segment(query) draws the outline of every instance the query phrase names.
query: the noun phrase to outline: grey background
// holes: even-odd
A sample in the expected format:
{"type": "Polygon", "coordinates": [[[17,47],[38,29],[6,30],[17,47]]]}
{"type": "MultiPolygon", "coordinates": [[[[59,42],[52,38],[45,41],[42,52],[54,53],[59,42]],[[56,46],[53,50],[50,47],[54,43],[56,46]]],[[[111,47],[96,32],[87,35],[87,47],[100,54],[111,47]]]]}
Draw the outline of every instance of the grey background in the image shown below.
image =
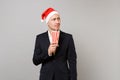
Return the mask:
{"type": "Polygon", "coordinates": [[[60,12],[62,21],[61,30],[73,34],[74,39],[77,53],[77,60],[78,80],[120,80],[120,0],[0,0],[0,80],[38,80],[39,76],[39,70],[40,66],[34,66],[32,62],[32,58],[34,49],[35,37],[38,34],[43,32],[47,30],[47,27],[45,23],[41,23],[40,20],[40,15],[44,9],[48,8],[49,6],[53,7],[60,12]]]}

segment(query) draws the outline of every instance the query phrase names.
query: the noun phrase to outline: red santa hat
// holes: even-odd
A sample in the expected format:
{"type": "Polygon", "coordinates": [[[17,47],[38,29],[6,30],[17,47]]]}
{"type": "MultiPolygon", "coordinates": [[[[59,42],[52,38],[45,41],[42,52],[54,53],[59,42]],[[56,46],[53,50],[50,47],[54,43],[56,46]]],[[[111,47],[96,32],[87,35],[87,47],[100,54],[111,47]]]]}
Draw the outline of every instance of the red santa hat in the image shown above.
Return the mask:
{"type": "Polygon", "coordinates": [[[52,8],[50,8],[46,9],[42,14],[41,17],[41,21],[42,23],[45,19],[46,21],[47,24],[50,18],[51,17],[55,14],[59,14],[57,11],[52,8]]]}

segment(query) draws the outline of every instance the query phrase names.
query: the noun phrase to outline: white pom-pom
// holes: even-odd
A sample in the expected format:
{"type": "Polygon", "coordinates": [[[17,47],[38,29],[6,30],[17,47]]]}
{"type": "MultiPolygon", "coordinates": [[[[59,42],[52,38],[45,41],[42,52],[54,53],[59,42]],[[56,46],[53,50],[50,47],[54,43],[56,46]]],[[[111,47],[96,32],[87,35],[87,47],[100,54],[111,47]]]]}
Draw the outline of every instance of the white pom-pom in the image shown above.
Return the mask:
{"type": "Polygon", "coordinates": [[[44,20],[41,20],[41,22],[44,22],[44,20]]]}

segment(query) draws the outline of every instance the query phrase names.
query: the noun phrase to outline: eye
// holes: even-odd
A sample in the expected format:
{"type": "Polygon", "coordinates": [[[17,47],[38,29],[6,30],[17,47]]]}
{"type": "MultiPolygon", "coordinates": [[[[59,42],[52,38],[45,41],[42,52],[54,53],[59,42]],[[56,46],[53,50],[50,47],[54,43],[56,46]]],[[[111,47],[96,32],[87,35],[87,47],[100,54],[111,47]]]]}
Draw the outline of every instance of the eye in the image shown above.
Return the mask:
{"type": "Polygon", "coordinates": [[[58,17],[57,20],[60,20],[60,17],[58,17]]]}
{"type": "Polygon", "coordinates": [[[57,18],[52,19],[55,21],[56,19],[57,18]]]}
{"type": "Polygon", "coordinates": [[[55,21],[56,19],[57,18],[53,18],[52,21],[55,21]]]}

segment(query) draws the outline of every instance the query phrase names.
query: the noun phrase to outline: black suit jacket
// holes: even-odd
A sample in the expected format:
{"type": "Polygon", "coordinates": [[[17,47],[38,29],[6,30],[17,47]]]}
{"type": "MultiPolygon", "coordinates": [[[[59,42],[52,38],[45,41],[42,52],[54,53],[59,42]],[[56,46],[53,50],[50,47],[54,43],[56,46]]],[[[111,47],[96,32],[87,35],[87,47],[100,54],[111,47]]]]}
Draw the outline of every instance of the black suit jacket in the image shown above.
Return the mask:
{"type": "Polygon", "coordinates": [[[57,80],[77,80],[77,76],[76,63],[76,53],[73,39],[71,34],[70,34],[60,31],[59,44],[59,46],[56,51],[55,55],[51,56],[48,56],[48,48],[50,44],[49,38],[48,36],[48,32],[47,32],[37,35],[36,39],[34,52],[33,59],[33,63],[36,65],[42,64],[40,72],[40,80],[52,80],[54,76],[54,79],[57,80]]]}

